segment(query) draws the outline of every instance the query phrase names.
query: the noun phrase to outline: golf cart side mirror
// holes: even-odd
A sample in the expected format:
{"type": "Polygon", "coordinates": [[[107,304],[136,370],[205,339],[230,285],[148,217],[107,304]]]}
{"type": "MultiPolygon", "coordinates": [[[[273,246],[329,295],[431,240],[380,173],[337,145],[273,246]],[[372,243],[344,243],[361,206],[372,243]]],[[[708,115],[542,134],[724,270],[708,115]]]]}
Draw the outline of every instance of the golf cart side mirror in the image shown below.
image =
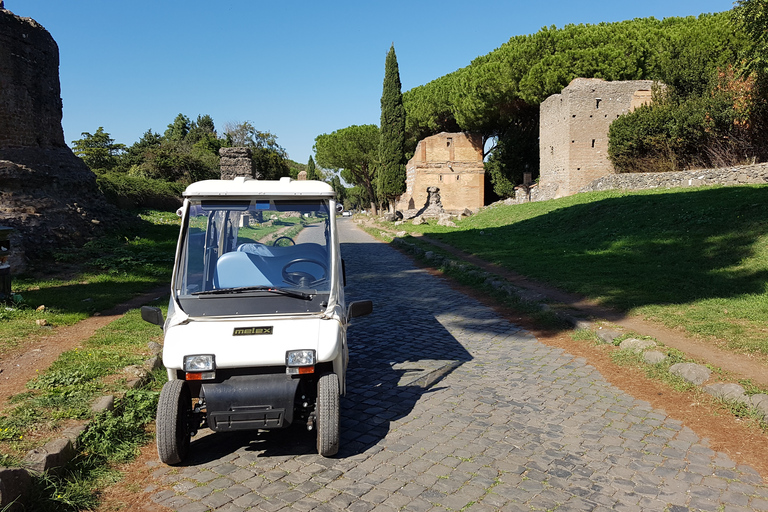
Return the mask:
{"type": "Polygon", "coordinates": [[[342,213],[344,209],[344,205],[340,203],[337,203],[335,208],[336,208],[337,213],[342,213]]]}
{"type": "Polygon", "coordinates": [[[141,306],[141,318],[146,322],[160,326],[163,326],[164,322],[162,311],[161,312],[160,308],[148,306],[141,306]]]}
{"type": "Polygon", "coordinates": [[[372,305],[372,301],[368,300],[363,301],[359,301],[353,302],[349,305],[348,310],[348,318],[353,318],[367,315],[372,313],[373,309],[372,305]]]}

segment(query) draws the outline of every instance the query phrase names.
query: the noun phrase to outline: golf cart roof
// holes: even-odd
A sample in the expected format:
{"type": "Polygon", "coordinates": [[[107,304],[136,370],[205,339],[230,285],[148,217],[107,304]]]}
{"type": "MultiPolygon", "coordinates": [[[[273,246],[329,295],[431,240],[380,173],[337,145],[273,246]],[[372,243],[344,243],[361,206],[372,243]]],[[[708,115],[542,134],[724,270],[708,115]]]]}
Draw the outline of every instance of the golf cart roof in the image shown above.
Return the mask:
{"type": "Polygon", "coordinates": [[[331,186],[325,182],[310,180],[296,180],[286,177],[274,181],[266,180],[259,180],[242,177],[237,177],[232,180],[210,180],[200,181],[189,185],[183,193],[183,197],[231,197],[235,198],[260,197],[324,197],[333,198],[335,194],[331,186]]]}

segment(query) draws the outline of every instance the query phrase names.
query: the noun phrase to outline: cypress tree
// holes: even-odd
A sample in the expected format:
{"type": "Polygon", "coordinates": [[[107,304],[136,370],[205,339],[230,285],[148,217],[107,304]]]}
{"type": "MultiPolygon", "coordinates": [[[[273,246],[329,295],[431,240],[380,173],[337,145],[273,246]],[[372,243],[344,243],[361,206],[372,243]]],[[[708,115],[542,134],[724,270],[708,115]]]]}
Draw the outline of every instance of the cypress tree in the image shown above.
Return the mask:
{"type": "Polygon", "coordinates": [[[380,163],[378,185],[379,198],[389,203],[390,212],[394,213],[395,199],[405,191],[406,168],[405,155],[405,133],[406,115],[402,100],[401,83],[394,45],[392,45],[386,57],[381,108],[379,156],[380,163]]]}
{"type": "Polygon", "coordinates": [[[314,161],[312,156],[310,156],[308,162],[306,171],[307,173],[307,180],[319,180],[321,179],[316,169],[316,165],[314,161]]]}

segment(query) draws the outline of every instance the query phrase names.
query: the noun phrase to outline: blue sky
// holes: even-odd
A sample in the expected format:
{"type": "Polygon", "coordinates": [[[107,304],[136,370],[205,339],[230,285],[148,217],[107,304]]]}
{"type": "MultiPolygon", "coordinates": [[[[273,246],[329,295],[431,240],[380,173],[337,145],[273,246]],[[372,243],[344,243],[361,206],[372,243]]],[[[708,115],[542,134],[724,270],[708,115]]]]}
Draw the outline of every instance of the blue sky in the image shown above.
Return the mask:
{"type": "Polygon", "coordinates": [[[591,0],[487,1],[478,3],[450,0],[335,1],[186,0],[5,0],[5,7],[17,15],[34,18],[52,34],[59,47],[63,126],[67,143],[102,126],[118,142],[131,145],[148,129],[162,133],[180,112],[195,120],[198,114],[210,114],[219,130],[228,122],[250,121],[259,130],[272,132],[294,161],[307,163],[316,136],[356,124],[378,124],[385,56],[394,42],[404,91],[421,85],[469,64],[475,57],[489,53],[515,35],[534,33],[544,26],[617,21],[641,17],[687,16],[732,9],[732,0],[646,0],[638,2],[591,0]]]}

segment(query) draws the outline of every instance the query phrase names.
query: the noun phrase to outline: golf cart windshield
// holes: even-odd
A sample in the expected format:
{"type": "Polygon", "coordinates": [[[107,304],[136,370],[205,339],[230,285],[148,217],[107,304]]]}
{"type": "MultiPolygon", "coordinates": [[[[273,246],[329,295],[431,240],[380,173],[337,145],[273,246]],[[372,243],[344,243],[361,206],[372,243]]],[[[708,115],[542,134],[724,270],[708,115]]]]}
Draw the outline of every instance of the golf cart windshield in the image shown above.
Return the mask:
{"type": "Polygon", "coordinates": [[[325,199],[252,199],[248,200],[214,199],[209,200],[191,199],[183,231],[174,291],[182,308],[191,316],[245,315],[320,312],[326,309],[331,288],[332,253],[330,203],[325,199]]]}

